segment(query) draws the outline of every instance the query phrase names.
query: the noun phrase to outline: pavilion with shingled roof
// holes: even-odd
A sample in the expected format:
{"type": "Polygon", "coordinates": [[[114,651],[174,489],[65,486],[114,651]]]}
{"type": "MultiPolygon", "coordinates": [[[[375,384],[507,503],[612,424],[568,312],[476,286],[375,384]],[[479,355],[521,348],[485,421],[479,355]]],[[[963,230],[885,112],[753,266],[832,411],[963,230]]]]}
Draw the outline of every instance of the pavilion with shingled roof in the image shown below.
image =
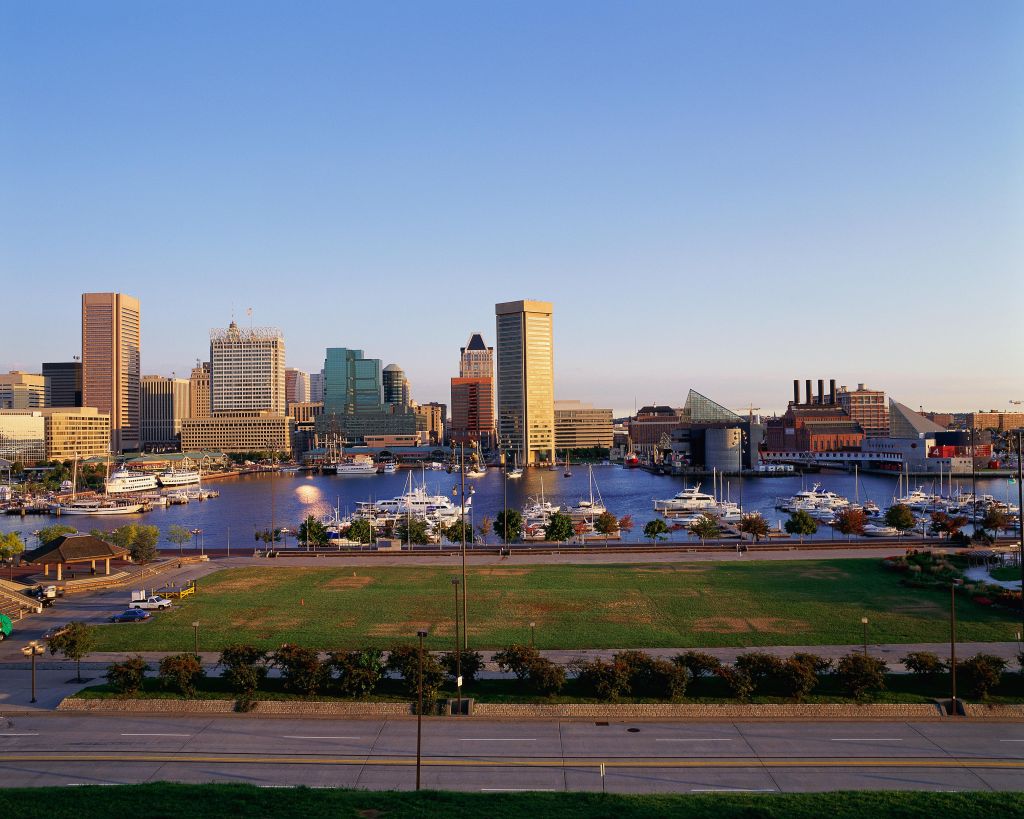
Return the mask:
{"type": "Polygon", "coordinates": [[[87,534],[64,534],[32,551],[24,553],[20,559],[23,564],[42,564],[44,576],[48,577],[51,564],[56,566],[56,581],[63,580],[63,565],[89,562],[94,573],[98,561],[103,560],[105,564],[104,574],[110,575],[110,560],[127,557],[128,550],[87,534]]]}

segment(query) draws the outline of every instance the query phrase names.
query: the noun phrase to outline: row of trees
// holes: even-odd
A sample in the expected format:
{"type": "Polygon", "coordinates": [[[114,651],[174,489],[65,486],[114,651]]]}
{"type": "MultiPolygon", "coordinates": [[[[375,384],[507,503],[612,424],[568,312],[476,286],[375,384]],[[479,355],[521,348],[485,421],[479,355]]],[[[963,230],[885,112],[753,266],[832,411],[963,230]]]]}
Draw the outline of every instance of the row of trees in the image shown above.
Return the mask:
{"type": "MultiPolygon", "coordinates": [[[[717,678],[735,699],[745,703],[755,696],[784,696],[801,703],[828,677],[844,695],[860,700],[885,691],[888,668],[883,660],[855,651],[834,661],[814,654],[797,652],[785,658],[756,650],[739,655],[731,665],[706,652],[688,651],[669,660],[634,650],[618,652],[610,659],[577,659],[563,667],[545,658],[532,646],[512,645],[495,653],[491,658],[501,671],[514,674],[526,693],[551,697],[561,692],[570,677],[575,679],[579,694],[611,702],[630,696],[675,701],[682,700],[692,680],[717,678]]],[[[421,662],[419,648],[413,644],[397,644],[386,655],[376,648],[326,653],[288,643],[270,652],[245,644],[234,644],[223,649],[218,665],[229,688],[237,694],[242,708],[250,707],[272,667],[279,670],[284,690],[303,696],[325,693],[362,700],[377,694],[381,681],[390,673],[400,680],[404,695],[417,699],[421,662]]],[[[1008,664],[1003,659],[982,652],[957,664],[958,679],[971,697],[986,699],[1002,680],[1008,664]]],[[[159,676],[165,686],[191,697],[205,672],[195,655],[182,654],[165,657],[159,664],[159,676]]],[[[434,703],[444,683],[455,684],[456,658],[452,651],[438,656],[424,651],[422,658],[422,680],[424,703],[434,703]]],[[[108,667],[108,683],[128,695],[138,692],[149,667],[140,656],[108,667]]],[[[900,660],[912,674],[935,681],[949,670],[949,664],[930,652],[912,652],[900,660]]],[[[485,662],[480,652],[468,651],[460,653],[460,670],[465,683],[474,683],[485,662]]]]}

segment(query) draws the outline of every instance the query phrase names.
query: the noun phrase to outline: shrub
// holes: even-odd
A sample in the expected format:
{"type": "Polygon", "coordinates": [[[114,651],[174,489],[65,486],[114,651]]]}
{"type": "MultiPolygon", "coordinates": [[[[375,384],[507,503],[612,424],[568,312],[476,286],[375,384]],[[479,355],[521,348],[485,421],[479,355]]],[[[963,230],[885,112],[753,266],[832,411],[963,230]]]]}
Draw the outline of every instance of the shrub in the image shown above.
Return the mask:
{"type": "Polygon", "coordinates": [[[757,685],[761,682],[778,674],[782,666],[782,660],[776,656],[768,653],[755,651],[738,655],[734,664],[736,668],[740,669],[746,672],[757,685]]]}
{"type": "Polygon", "coordinates": [[[200,659],[197,655],[189,653],[166,656],[159,663],[159,675],[164,686],[176,689],[187,698],[195,696],[196,682],[205,675],[200,659]]]}
{"type": "Polygon", "coordinates": [[[972,598],[973,602],[979,605],[984,606],[989,606],[993,605],[993,601],[989,598],[984,596],[979,595],[972,598]]]}
{"type": "Polygon", "coordinates": [[[457,658],[460,671],[466,684],[474,682],[485,664],[483,655],[475,651],[462,651],[457,653],[453,651],[444,653],[439,660],[450,678],[454,681],[457,675],[457,658]]]}
{"type": "Polygon", "coordinates": [[[146,673],[151,668],[141,656],[129,656],[124,662],[109,664],[106,674],[107,681],[110,685],[123,694],[134,695],[141,689],[146,673]]]}
{"type": "Polygon", "coordinates": [[[1000,684],[1002,675],[1008,664],[1006,660],[990,654],[980,653],[956,665],[958,677],[973,697],[981,699],[987,699],[991,691],[1000,684]]]}
{"type": "Polygon", "coordinates": [[[569,667],[575,671],[579,684],[585,691],[602,700],[616,700],[624,694],[630,693],[630,666],[617,658],[609,662],[601,659],[585,660],[580,658],[573,661],[569,667]]]}
{"type": "Polygon", "coordinates": [[[629,682],[630,690],[635,696],[639,696],[677,700],[684,696],[688,679],[688,674],[684,666],[666,660],[654,658],[644,652],[636,651],[625,651],[616,654],[613,659],[626,665],[629,671],[629,682]]]}
{"type": "Polygon", "coordinates": [[[935,654],[931,652],[922,651],[920,652],[910,652],[900,660],[910,673],[923,676],[935,676],[949,669],[947,663],[935,654]]]}
{"type": "Polygon", "coordinates": [[[239,696],[243,710],[247,710],[243,707],[252,700],[254,695],[267,676],[266,656],[263,650],[255,646],[240,643],[226,646],[221,653],[218,664],[224,668],[223,676],[230,686],[239,696]]]}
{"type": "Polygon", "coordinates": [[[290,644],[283,644],[280,648],[271,654],[271,665],[281,670],[284,689],[303,695],[313,695],[323,684],[327,670],[321,661],[317,650],[290,644]]]}
{"type": "Polygon", "coordinates": [[[815,654],[803,652],[796,652],[789,658],[795,661],[808,665],[819,675],[827,673],[831,671],[833,667],[833,660],[815,654]]]}
{"type": "Polygon", "coordinates": [[[848,695],[858,699],[865,699],[869,692],[885,690],[885,674],[888,670],[885,662],[859,652],[844,655],[837,664],[836,673],[843,689],[848,695]]]}
{"type": "MultiPolygon", "coordinates": [[[[406,695],[418,703],[420,664],[420,650],[417,644],[398,644],[390,649],[387,664],[388,669],[402,675],[406,695]]],[[[445,674],[443,667],[431,653],[425,650],[422,653],[422,689],[425,714],[432,711],[440,689],[444,682],[445,674]]]]}
{"type": "Polygon", "coordinates": [[[362,699],[372,695],[385,671],[381,651],[373,649],[331,653],[325,665],[328,675],[337,674],[333,679],[338,690],[342,696],[362,699]]]}
{"type": "Polygon", "coordinates": [[[798,654],[790,657],[781,663],[776,675],[785,693],[799,703],[819,684],[821,663],[815,662],[811,658],[822,660],[811,655],[802,655],[798,654]]]}
{"type": "Polygon", "coordinates": [[[696,651],[688,651],[675,657],[673,661],[676,665],[685,668],[691,677],[696,679],[705,676],[712,676],[717,675],[722,665],[718,658],[708,653],[696,651]]]}
{"type": "Polygon", "coordinates": [[[744,670],[735,666],[721,665],[717,673],[725,682],[733,696],[741,702],[748,702],[754,691],[755,685],[749,674],[744,670]]]}
{"type": "Polygon", "coordinates": [[[566,679],[565,670],[560,666],[547,659],[539,657],[528,666],[526,680],[530,689],[539,695],[548,696],[553,696],[559,692],[565,684],[566,679]]]}
{"type": "Polygon", "coordinates": [[[492,656],[492,660],[497,664],[500,670],[513,673],[520,679],[526,679],[529,675],[529,666],[541,657],[538,650],[532,647],[517,644],[513,644],[497,652],[492,656]]]}

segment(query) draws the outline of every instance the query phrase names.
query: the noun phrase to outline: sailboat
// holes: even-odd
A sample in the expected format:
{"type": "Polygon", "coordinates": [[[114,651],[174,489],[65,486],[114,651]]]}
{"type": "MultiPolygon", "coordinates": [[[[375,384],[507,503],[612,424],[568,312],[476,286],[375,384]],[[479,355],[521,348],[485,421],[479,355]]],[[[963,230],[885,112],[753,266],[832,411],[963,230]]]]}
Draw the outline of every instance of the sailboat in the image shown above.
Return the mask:
{"type": "MultiPolygon", "coordinates": [[[[112,500],[109,496],[77,500],[77,473],[78,457],[76,453],[73,466],[72,495],[70,503],[59,503],[51,505],[51,511],[58,515],[118,515],[133,514],[143,511],[145,505],[141,503],[134,503],[128,500],[112,500]]],[[[109,473],[109,452],[107,469],[109,473]]],[[[108,478],[105,483],[110,483],[108,478]]]]}
{"type": "Polygon", "coordinates": [[[523,469],[518,466],[518,452],[513,455],[513,469],[507,470],[507,477],[514,479],[521,478],[523,475],[523,469]]]}
{"type": "Polygon", "coordinates": [[[569,449],[566,452],[566,462],[564,474],[564,477],[571,477],[570,463],[569,454],[569,449]]]}
{"type": "Polygon", "coordinates": [[[589,499],[581,499],[575,506],[568,509],[568,514],[575,519],[582,518],[590,522],[598,516],[607,511],[594,479],[592,466],[588,465],[589,477],[589,499]]]}

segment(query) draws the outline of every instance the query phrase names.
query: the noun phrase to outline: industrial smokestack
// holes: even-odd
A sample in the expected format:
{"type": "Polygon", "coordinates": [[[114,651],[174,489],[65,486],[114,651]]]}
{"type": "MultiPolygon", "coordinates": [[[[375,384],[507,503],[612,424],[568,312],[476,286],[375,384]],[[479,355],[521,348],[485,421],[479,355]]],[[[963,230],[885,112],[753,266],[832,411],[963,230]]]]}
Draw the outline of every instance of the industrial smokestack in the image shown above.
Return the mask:
{"type": "Polygon", "coordinates": [[[794,379],[793,384],[793,404],[799,404],[799,379],[794,379]]]}
{"type": "Polygon", "coordinates": [[[830,404],[835,404],[837,396],[836,389],[836,380],[831,378],[830,382],[830,404]]]}
{"type": "Polygon", "coordinates": [[[806,404],[812,404],[812,383],[811,379],[805,379],[805,388],[806,404]]]}
{"type": "Polygon", "coordinates": [[[818,379],[817,403],[821,406],[824,402],[824,379],[818,379]]]}

